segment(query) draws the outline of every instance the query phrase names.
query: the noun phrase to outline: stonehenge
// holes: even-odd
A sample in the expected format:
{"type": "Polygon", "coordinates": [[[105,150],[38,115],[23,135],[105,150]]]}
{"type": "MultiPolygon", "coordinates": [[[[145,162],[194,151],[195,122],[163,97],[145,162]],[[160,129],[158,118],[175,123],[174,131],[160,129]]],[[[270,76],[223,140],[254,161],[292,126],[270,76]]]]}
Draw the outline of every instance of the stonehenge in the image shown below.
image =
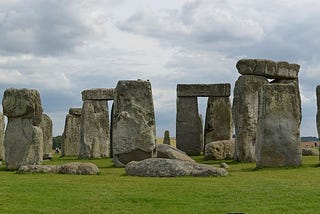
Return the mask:
{"type": "Polygon", "coordinates": [[[115,93],[113,106],[112,123],[112,137],[113,157],[114,163],[116,167],[123,167],[131,161],[139,161],[148,158],[155,157],[155,149],[156,133],[154,109],[151,85],[149,81],[135,80],[129,80],[125,81],[119,81],[115,89],[115,93]]]}
{"type": "Polygon", "coordinates": [[[53,139],[52,141],[53,133],[53,126],[52,121],[48,115],[46,114],[42,114],[42,119],[40,125],[41,128],[43,133],[43,160],[50,159],[52,158],[52,151],[53,139]]]}
{"type": "Polygon", "coordinates": [[[4,115],[0,112],[0,162],[5,159],[5,151],[3,143],[4,139],[5,123],[4,119],[4,115]]]}
{"type": "Polygon", "coordinates": [[[15,89],[11,88],[6,90],[5,90],[2,102],[4,115],[8,116],[8,123],[6,128],[4,140],[6,169],[11,170],[17,170],[20,166],[25,165],[40,164],[43,157],[43,134],[40,125],[42,118],[42,109],[40,95],[37,90],[29,89],[15,89]]]}
{"type": "Polygon", "coordinates": [[[316,88],[317,105],[316,123],[318,135],[318,138],[320,138],[320,86],[319,84],[316,88]]]}
{"type": "Polygon", "coordinates": [[[170,135],[169,130],[165,130],[164,134],[163,143],[164,144],[170,145],[170,135]]]}
{"type": "Polygon", "coordinates": [[[236,82],[234,90],[233,111],[233,115],[235,127],[236,143],[235,160],[245,162],[256,162],[257,167],[292,166],[299,166],[301,162],[300,137],[301,107],[301,103],[298,80],[299,65],[286,62],[275,62],[270,60],[258,59],[243,59],[238,61],[236,67],[241,75],[236,82]],[[270,83],[268,79],[274,79],[270,83]]]}
{"type": "Polygon", "coordinates": [[[96,88],[98,89],[91,89],[82,91],[82,97],[83,103],[81,115],[80,136],[80,145],[79,158],[93,158],[110,157],[110,130],[109,117],[107,101],[109,100],[113,100],[114,96],[114,89],[96,88]]]}
{"type": "MultiPolygon", "coordinates": [[[[225,101],[229,99],[230,93],[230,84],[177,84],[177,102],[176,125],[176,142],[177,148],[185,152],[189,155],[200,155],[203,148],[203,144],[201,135],[203,130],[201,121],[199,117],[197,97],[209,97],[210,103],[213,98],[220,98],[225,101]]],[[[205,124],[206,129],[204,134],[209,141],[209,136],[216,131],[213,123],[217,123],[219,119],[210,117],[215,114],[212,112],[220,110],[218,108],[211,110],[211,105],[209,102],[208,106],[205,124]]],[[[225,132],[229,133],[229,138],[231,135],[231,114],[230,112],[229,117],[223,118],[220,122],[220,126],[226,127],[227,130],[225,132]],[[228,125],[223,124],[227,123],[228,125]]],[[[231,112],[230,103],[224,105],[227,109],[225,110],[231,112]]],[[[216,115],[220,115],[217,112],[216,115]]],[[[222,138],[217,140],[223,140],[222,138]]]]}
{"type": "Polygon", "coordinates": [[[79,155],[80,145],[80,130],[81,120],[82,108],[70,108],[69,110],[69,114],[67,114],[65,121],[64,131],[62,135],[62,156],[77,156],[79,155]]]}

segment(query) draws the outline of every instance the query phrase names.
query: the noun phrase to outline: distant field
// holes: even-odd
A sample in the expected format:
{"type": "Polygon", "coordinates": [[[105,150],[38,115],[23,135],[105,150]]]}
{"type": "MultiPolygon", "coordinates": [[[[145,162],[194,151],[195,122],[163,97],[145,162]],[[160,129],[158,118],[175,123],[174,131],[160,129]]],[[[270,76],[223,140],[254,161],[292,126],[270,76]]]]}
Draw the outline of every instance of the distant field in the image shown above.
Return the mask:
{"type": "MultiPolygon", "coordinates": [[[[0,176],[1,181],[0,190],[0,213],[127,213],[131,214],[152,213],[227,213],[232,212],[255,213],[319,213],[320,187],[320,168],[315,167],[319,162],[317,157],[303,157],[303,166],[298,168],[282,168],[255,170],[255,163],[235,163],[231,161],[225,161],[231,166],[228,177],[211,177],[157,178],[127,177],[123,168],[114,168],[111,159],[89,160],[91,162],[97,164],[101,171],[100,175],[91,176],[45,174],[18,174],[0,169],[0,176]]],[[[67,157],[61,158],[55,155],[53,160],[44,164],[59,164],[78,161],[76,157],[67,157]]],[[[202,156],[192,157],[199,162],[207,164],[215,164],[221,161],[202,161],[202,156]]]]}

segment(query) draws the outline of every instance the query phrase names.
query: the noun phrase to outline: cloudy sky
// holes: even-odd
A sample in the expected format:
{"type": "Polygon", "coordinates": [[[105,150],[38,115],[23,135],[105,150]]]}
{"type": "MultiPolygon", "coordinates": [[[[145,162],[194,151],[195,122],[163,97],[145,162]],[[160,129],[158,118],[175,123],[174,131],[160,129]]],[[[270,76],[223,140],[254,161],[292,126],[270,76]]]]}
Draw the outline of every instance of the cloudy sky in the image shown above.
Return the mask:
{"type": "MultiPolygon", "coordinates": [[[[50,115],[54,123],[54,136],[63,133],[64,121],[69,107],[82,107],[81,90],[100,87],[109,88],[115,87],[118,80],[131,79],[149,79],[152,83],[157,125],[157,135],[162,137],[164,129],[170,129],[171,135],[175,135],[176,83],[232,83],[232,88],[239,75],[235,67],[236,62],[242,58],[265,58],[277,61],[281,60],[300,64],[300,87],[302,99],[303,116],[301,136],[316,136],[315,116],[316,110],[315,88],[320,82],[320,1],[312,0],[270,0],[266,1],[246,0],[160,0],[4,0],[0,0],[0,79],[1,99],[4,90],[9,87],[38,89],[41,93],[42,103],[45,112],[50,115]]],[[[205,112],[206,99],[199,99],[201,113],[205,112]]]]}

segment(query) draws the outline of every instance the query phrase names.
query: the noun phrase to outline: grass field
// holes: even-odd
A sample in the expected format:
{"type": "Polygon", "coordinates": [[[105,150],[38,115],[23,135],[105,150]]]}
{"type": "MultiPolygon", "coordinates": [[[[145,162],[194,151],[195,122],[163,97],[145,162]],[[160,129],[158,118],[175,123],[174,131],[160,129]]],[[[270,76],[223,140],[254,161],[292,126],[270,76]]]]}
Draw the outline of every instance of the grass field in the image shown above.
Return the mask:
{"type": "MultiPolygon", "coordinates": [[[[21,174],[5,171],[3,166],[0,171],[0,213],[131,213],[225,213],[232,212],[255,213],[319,213],[320,185],[320,168],[315,167],[318,163],[318,157],[303,157],[303,166],[298,168],[282,168],[255,170],[255,164],[226,162],[231,166],[228,177],[211,177],[204,178],[196,177],[172,178],[147,178],[124,176],[124,169],[113,168],[111,159],[89,160],[98,165],[101,171],[100,175],[91,176],[47,174],[21,174]]],[[[44,164],[58,164],[79,161],[75,158],[54,156],[53,160],[44,164]]],[[[202,161],[202,157],[193,157],[199,162],[210,164],[220,163],[217,161],[202,161]]]]}

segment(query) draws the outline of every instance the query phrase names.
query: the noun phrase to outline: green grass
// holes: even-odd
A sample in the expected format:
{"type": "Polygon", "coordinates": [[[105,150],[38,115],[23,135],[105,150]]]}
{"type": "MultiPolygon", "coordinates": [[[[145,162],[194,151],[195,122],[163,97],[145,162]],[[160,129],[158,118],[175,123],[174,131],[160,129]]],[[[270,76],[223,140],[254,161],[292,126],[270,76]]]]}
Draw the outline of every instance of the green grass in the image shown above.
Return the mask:
{"type": "MultiPolygon", "coordinates": [[[[255,164],[227,162],[231,167],[228,176],[219,178],[211,177],[204,178],[194,177],[172,178],[146,178],[125,176],[125,169],[113,168],[111,159],[87,160],[98,165],[101,171],[100,175],[93,176],[46,174],[21,174],[0,170],[0,213],[131,213],[224,213],[233,212],[256,213],[317,213],[319,208],[320,190],[320,168],[315,167],[318,163],[318,157],[303,157],[303,166],[298,168],[279,168],[255,170],[255,164]]],[[[44,164],[61,164],[69,162],[80,161],[75,158],[62,158],[55,156],[53,160],[44,164]]],[[[216,164],[220,161],[202,161],[200,157],[193,157],[199,162],[210,164],[216,164]]]]}

